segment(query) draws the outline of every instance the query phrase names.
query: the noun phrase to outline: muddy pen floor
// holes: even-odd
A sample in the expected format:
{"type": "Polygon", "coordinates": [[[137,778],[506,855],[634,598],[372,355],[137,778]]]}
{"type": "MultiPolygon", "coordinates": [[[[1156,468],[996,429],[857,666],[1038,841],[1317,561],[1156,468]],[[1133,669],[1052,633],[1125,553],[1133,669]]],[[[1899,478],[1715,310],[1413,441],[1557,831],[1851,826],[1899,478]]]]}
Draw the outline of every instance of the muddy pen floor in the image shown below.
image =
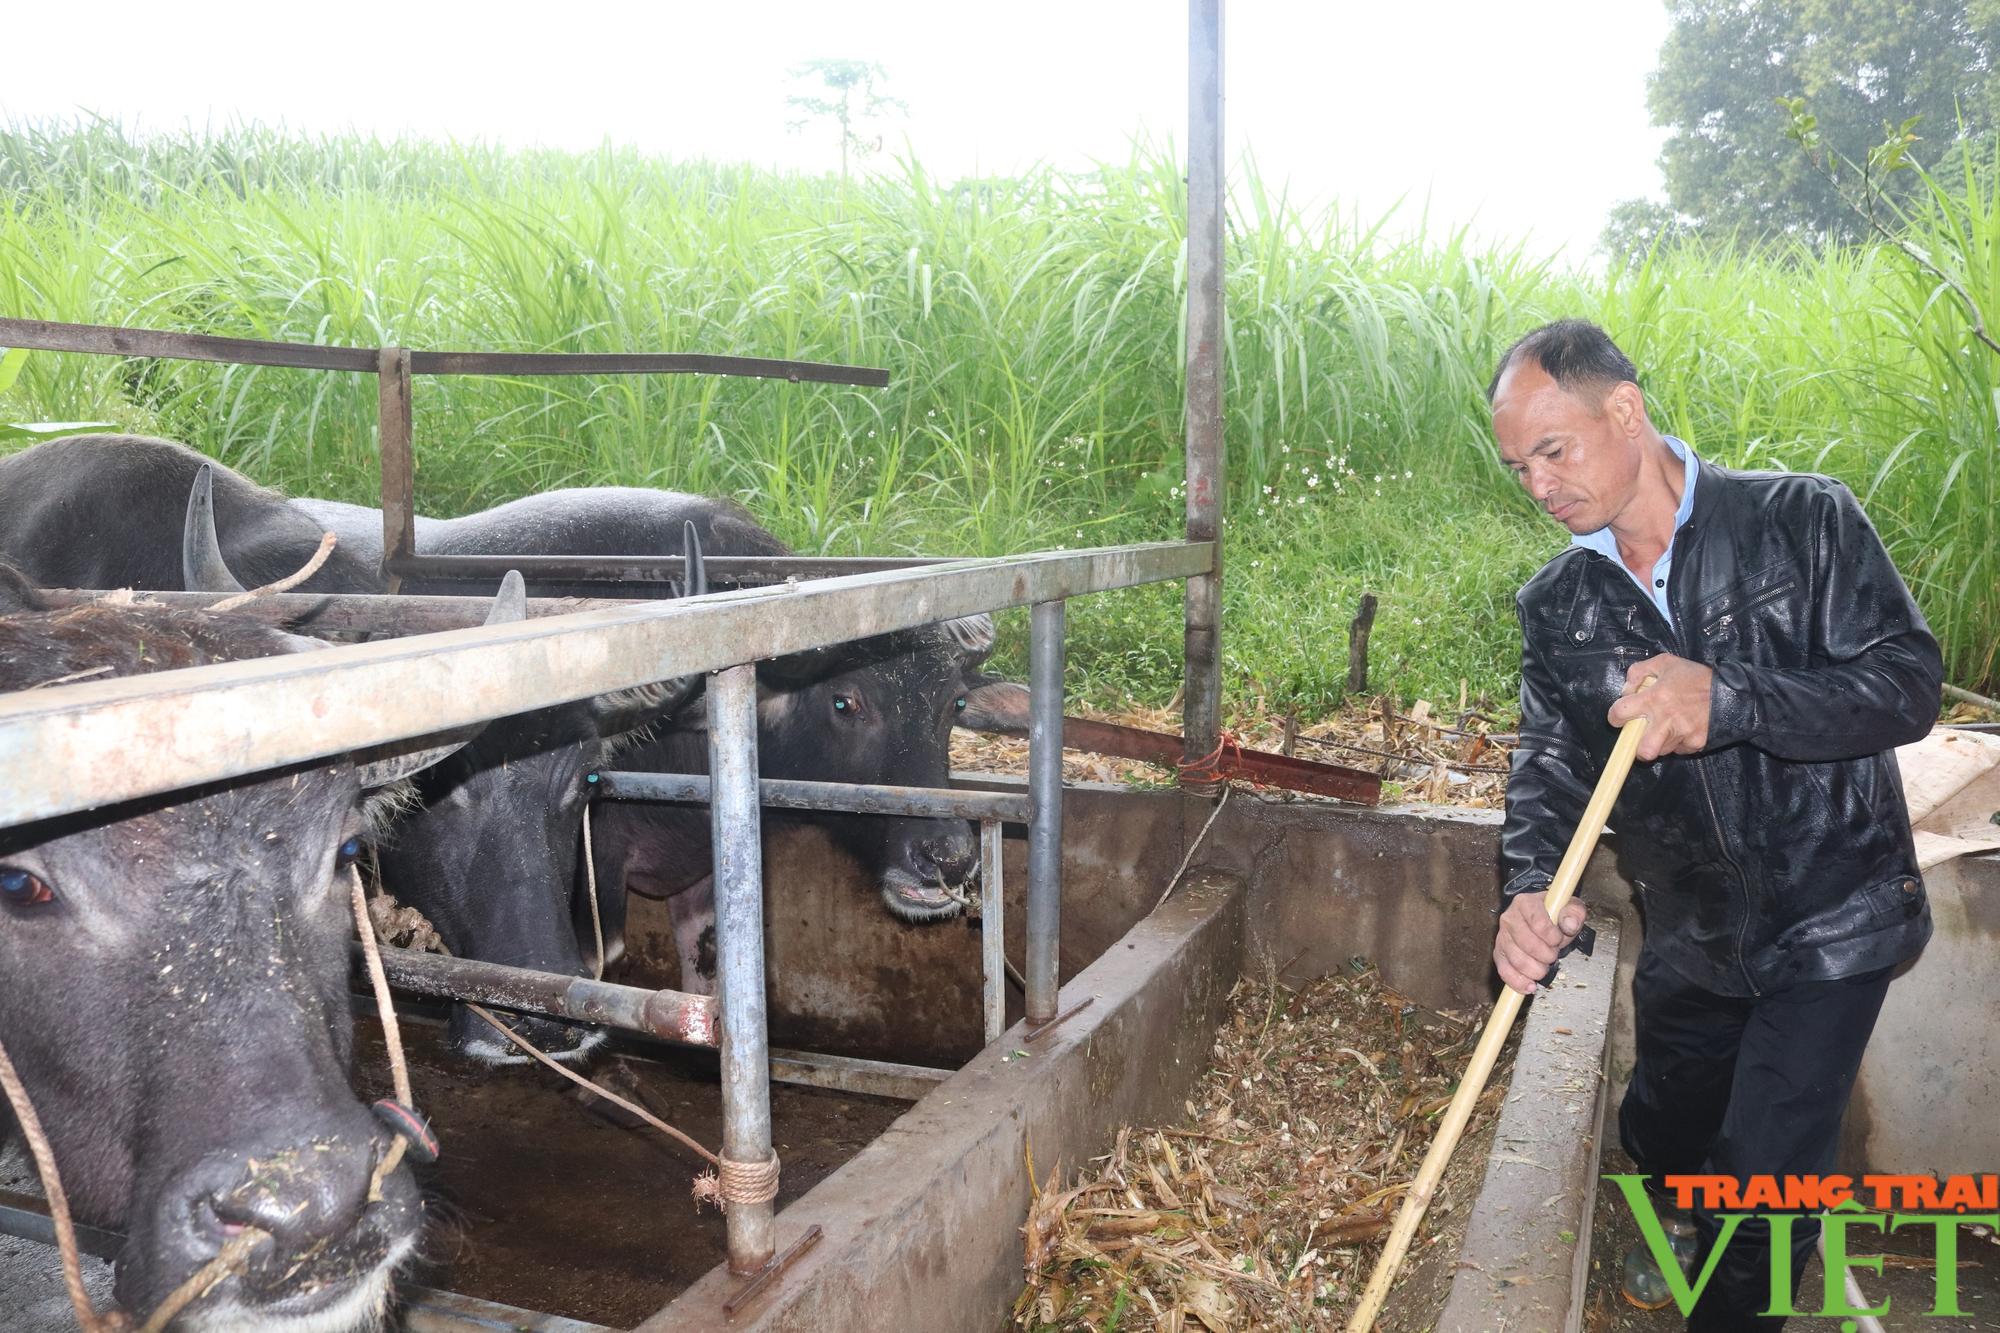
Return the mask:
{"type": "MultiPolygon", "coordinates": [[[[420,1254],[404,1271],[406,1280],[516,1307],[625,1329],[645,1320],[726,1257],[724,1218],[711,1206],[696,1207],[690,1184],[706,1164],[653,1129],[625,1127],[584,1106],[574,1085],[539,1067],[483,1068],[445,1051],[440,1024],[407,1018],[401,1023],[416,1100],[441,1138],[439,1162],[417,1169],[429,1215],[420,1254]]],[[[785,1165],[777,1206],[782,1209],[856,1154],[908,1108],[903,1101],[773,1083],[771,1093],[773,1129],[785,1165]]],[[[710,1147],[720,1142],[721,1095],[712,1054],[637,1043],[597,1058],[589,1073],[710,1147]]],[[[0,1329],[8,1333],[59,1333],[76,1327],[49,1246],[0,1235],[0,1329]]],[[[357,1021],[356,1092],[365,1099],[391,1095],[379,1025],[371,1018],[357,1021]]],[[[39,1197],[39,1184],[24,1153],[0,1156],[0,1190],[39,1197]]],[[[85,1275],[95,1300],[110,1299],[109,1266],[92,1260],[85,1275]]]]}
{"type": "MultiPolygon", "coordinates": [[[[630,1128],[586,1107],[576,1086],[540,1067],[483,1068],[448,1053],[435,1023],[403,1022],[414,1096],[440,1137],[443,1156],[418,1174],[431,1212],[421,1261],[408,1275],[419,1283],[509,1305],[624,1328],[643,1321],[726,1257],[724,1219],[712,1206],[697,1207],[690,1185],[705,1163],[651,1127],[630,1128]]],[[[777,1206],[781,1210],[848,1160],[908,1108],[902,1101],[772,1083],[772,1130],[785,1166],[777,1206]]],[[[588,1072],[713,1150],[721,1140],[721,1095],[712,1054],[634,1043],[597,1058],[588,1072]]],[[[357,1092],[368,1098],[389,1095],[389,1077],[376,1022],[357,1022],[357,1092]]]]}

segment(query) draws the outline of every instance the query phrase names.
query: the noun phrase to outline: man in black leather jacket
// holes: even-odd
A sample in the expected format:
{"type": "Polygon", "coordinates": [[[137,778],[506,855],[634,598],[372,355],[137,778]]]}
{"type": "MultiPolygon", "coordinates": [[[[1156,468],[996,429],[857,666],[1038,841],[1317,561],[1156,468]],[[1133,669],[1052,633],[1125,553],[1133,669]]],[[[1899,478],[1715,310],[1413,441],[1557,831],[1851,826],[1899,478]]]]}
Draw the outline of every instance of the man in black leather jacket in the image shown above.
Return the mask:
{"type": "MultiPolygon", "coordinates": [[[[1893,968],[1920,951],[1932,929],[1892,750],[1925,734],[1937,716],[1942,669],[1936,641],[1852,493],[1828,477],[1723,470],[1652,427],[1632,364],[1599,328],[1565,320],[1529,333],[1503,357],[1489,393],[1500,455],[1538,504],[1573,534],[1573,543],[1524,586],[1517,599],[1523,634],[1520,744],[1512,763],[1502,844],[1505,901],[1493,957],[1505,983],[1530,994],[1585,916],[1575,902],[1553,924],[1541,901],[1623,722],[1649,718],[1635,766],[1611,814],[1619,862],[1639,893],[1646,928],[1634,985],[1637,1061],[1620,1116],[1622,1141],[1641,1169],[1654,1174],[1823,1174],[1833,1170],[1839,1123],[1893,968]]],[[[1753,1220],[1730,1240],[1689,1322],[1690,1330],[1771,1329],[1769,1228],[1753,1220]]],[[[1818,1232],[1816,1221],[1794,1225],[1794,1284],[1818,1232]]],[[[1716,1238],[1712,1217],[1693,1218],[1702,1255],[1716,1238]]]]}

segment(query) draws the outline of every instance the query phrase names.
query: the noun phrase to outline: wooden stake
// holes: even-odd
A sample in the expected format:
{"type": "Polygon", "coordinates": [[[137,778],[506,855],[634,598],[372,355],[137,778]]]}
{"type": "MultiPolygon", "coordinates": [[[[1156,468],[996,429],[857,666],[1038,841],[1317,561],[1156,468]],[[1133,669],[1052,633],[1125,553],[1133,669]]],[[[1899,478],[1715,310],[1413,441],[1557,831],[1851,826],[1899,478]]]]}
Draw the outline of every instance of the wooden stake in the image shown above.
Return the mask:
{"type": "Polygon", "coordinates": [[[1360,694],[1367,690],[1368,641],[1377,607],[1377,598],[1372,594],[1362,594],[1357,612],[1350,625],[1350,651],[1347,689],[1349,693],[1360,694]]]}
{"type": "MultiPolygon", "coordinates": [[[[1347,1326],[1347,1333],[1368,1333],[1378,1315],[1451,1156],[1490,1075],[1501,1049],[1526,996],[1508,986],[1499,997],[1465,1073],[1400,1211],[1359,1305],[1347,1326]]],[[[1612,806],[1628,774],[1648,719],[1640,716],[1625,724],[1543,901],[1551,920],[1556,920],[1573,895],[1584,868],[1602,832],[1612,806]]]]}

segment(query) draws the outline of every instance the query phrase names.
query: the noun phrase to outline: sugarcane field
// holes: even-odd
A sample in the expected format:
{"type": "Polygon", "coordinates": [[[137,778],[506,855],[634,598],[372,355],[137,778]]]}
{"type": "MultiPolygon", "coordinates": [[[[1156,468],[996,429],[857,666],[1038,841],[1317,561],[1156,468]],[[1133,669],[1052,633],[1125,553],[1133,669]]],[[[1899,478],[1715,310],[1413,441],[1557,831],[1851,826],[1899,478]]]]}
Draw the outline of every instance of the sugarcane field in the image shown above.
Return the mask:
{"type": "Polygon", "coordinates": [[[1075,5],[424,6],[370,18],[192,0],[172,11],[31,9],[7,16],[0,149],[0,1329],[10,1333],[901,1333],[1866,1333],[2000,1329],[2000,191],[2000,17],[1985,0],[1536,0],[1523,6],[1075,5]]]}

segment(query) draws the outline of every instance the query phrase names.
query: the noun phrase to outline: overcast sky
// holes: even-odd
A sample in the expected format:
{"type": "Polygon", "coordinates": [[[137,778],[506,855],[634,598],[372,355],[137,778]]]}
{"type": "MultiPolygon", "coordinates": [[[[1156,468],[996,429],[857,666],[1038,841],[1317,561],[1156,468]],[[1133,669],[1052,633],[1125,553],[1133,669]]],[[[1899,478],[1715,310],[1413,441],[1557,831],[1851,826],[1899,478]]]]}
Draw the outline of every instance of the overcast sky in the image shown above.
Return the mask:
{"type": "MultiPolygon", "coordinates": [[[[677,157],[740,159],[820,170],[838,165],[833,137],[789,133],[790,68],[815,57],[878,61],[910,114],[888,128],[892,148],[905,139],[933,174],[1002,173],[1043,159],[1067,167],[1123,157],[1134,134],[1186,140],[1186,8],[1173,0],[1016,0],[1009,5],[869,0],[721,4],[417,3],[398,6],[204,3],[97,3],[12,4],[0,26],[6,52],[0,118],[16,120],[92,112],[157,130],[251,118],[316,131],[348,129],[579,148],[610,140],[677,157]]],[[[1643,90],[1667,27],[1659,0],[1421,0],[1412,4],[1238,0],[1228,8],[1226,124],[1233,162],[1247,148],[1267,181],[1374,219],[1398,203],[1403,227],[1458,225],[1586,258],[1612,202],[1659,191],[1658,132],[1648,125],[1643,90]]]]}

